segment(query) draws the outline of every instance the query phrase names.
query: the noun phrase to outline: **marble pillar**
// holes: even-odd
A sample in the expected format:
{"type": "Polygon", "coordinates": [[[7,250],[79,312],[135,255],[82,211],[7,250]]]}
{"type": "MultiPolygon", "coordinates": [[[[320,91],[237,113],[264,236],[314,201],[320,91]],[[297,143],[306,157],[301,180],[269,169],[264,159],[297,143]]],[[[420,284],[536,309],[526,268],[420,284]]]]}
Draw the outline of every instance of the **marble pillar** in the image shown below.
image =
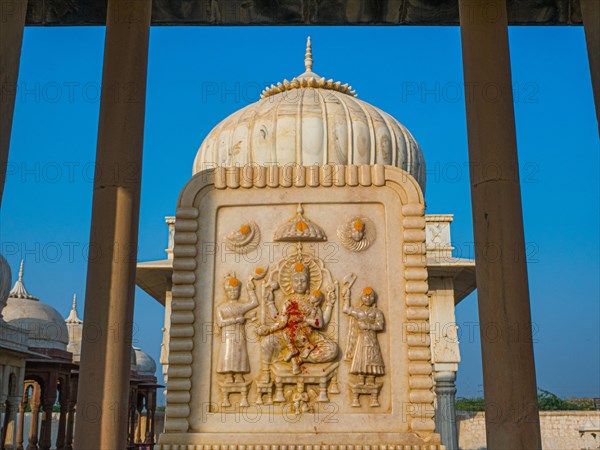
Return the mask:
{"type": "Polygon", "coordinates": [[[90,237],[90,257],[88,262],[87,285],[81,361],[79,379],[78,412],[75,430],[75,441],[77,450],[111,450],[126,447],[132,329],[138,233],[148,47],[150,27],[151,0],[128,2],[109,0],[108,5],[105,47],[94,188],[90,237]]]}
{"type": "Polygon", "coordinates": [[[446,276],[442,277],[434,276],[429,279],[432,361],[433,365],[434,389],[436,396],[436,413],[435,418],[436,432],[440,433],[442,444],[446,446],[446,450],[458,450],[458,434],[454,401],[456,389],[455,384],[456,374],[460,360],[460,353],[455,314],[454,287],[452,278],[446,276]]]}
{"type": "Polygon", "coordinates": [[[440,434],[442,442],[445,446],[446,450],[458,450],[458,438],[456,418],[455,403],[456,385],[455,387],[456,371],[447,371],[445,372],[434,372],[435,389],[436,397],[436,431],[440,434]]]}
{"type": "Polygon", "coordinates": [[[507,22],[506,0],[459,0],[465,90],[469,92],[466,103],[473,223],[476,255],[476,271],[481,337],[486,420],[487,445],[489,449],[541,449],[541,441],[532,338],[530,305],[518,163],[507,22]],[[494,86],[493,102],[489,91],[485,87],[494,86]]]}

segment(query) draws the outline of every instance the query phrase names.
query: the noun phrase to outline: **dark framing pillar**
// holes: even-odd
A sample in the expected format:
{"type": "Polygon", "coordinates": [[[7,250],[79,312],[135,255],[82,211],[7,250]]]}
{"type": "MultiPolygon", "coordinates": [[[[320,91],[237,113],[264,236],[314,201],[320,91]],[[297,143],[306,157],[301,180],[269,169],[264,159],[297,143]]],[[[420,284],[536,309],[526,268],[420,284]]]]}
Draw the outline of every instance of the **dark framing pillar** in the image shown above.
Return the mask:
{"type": "Polygon", "coordinates": [[[473,223],[476,252],[476,272],[481,338],[486,419],[487,449],[541,449],[541,441],[532,338],[530,306],[518,164],[508,36],[506,0],[459,0],[466,105],[473,223]]]}
{"type": "Polygon", "coordinates": [[[147,66],[151,10],[151,0],[108,0],[106,33],[93,200],[85,309],[75,434],[75,449],[80,450],[112,450],[125,448],[127,441],[127,421],[132,331],[138,232],[147,66]]]}
{"type": "Polygon", "coordinates": [[[596,114],[600,133],[600,1],[596,0],[580,0],[583,21],[587,47],[593,91],[595,100],[596,114]]]}
{"type": "Polygon", "coordinates": [[[27,6],[27,0],[0,0],[0,106],[0,206],[1,206],[5,183],[15,103],[17,92],[17,85],[24,28],[27,6]]]}

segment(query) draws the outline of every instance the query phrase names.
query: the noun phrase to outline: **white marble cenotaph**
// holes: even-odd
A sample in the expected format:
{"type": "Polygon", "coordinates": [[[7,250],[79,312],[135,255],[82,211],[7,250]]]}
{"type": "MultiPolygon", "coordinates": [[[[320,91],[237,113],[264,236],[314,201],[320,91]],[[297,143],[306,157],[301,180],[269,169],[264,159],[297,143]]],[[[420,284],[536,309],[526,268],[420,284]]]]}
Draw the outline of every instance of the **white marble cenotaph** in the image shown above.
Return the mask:
{"type": "Polygon", "coordinates": [[[306,57],[306,73],[264,91],[262,99],[227,118],[208,135],[195,159],[194,175],[181,192],[176,211],[168,360],[166,427],[158,442],[161,450],[370,450],[441,449],[440,438],[434,431],[433,383],[429,328],[429,304],[425,245],[424,164],[420,149],[408,131],[391,116],[358,99],[350,87],[314,75],[309,44],[306,57]]]}

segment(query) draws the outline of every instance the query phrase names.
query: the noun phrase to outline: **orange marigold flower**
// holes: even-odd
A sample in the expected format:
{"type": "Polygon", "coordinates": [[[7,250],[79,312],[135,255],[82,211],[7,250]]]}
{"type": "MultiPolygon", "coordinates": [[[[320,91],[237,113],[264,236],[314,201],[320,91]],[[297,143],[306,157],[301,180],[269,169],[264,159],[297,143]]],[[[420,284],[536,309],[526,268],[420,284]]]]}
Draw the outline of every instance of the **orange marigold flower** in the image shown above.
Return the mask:
{"type": "Polygon", "coordinates": [[[229,278],[228,284],[232,287],[237,287],[239,283],[239,280],[236,278],[229,278]]]}
{"type": "Polygon", "coordinates": [[[296,225],[296,230],[302,232],[306,231],[307,227],[308,228],[307,224],[303,221],[298,221],[296,225]]]}
{"type": "Polygon", "coordinates": [[[371,295],[373,293],[373,289],[370,287],[366,287],[365,289],[364,287],[363,293],[366,295],[371,295]]]}
{"type": "Polygon", "coordinates": [[[353,226],[354,230],[359,231],[363,231],[364,229],[364,223],[360,220],[356,220],[355,222],[354,220],[353,226]]]}
{"type": "Polygon", "coordinates": [[[295,266],[295,271],[298,272],[303,272],[305,268],[304,264],[300,262],[297,262],[295,266]]]}
{"type": "Polygon", "coordinates": [[[264,273],[264,269],[262,267],[258,267],[259,268],[256,268],[255,272],[257,273],[255,274],[260,274],[264,273]]]}
{"type": "Polygon", "coordinates": [[[315,290],[314,292],[313,290],[313,294],[315,297],[319,297],[323,295],[322,294],[320,290],[315,290]]]}
{"type": "Polygon", "coordinates": [[[245,224],[240,227],[240,233],[244,235],[248,233],[250,231],[250,227],[247,225],[245,224]]]}

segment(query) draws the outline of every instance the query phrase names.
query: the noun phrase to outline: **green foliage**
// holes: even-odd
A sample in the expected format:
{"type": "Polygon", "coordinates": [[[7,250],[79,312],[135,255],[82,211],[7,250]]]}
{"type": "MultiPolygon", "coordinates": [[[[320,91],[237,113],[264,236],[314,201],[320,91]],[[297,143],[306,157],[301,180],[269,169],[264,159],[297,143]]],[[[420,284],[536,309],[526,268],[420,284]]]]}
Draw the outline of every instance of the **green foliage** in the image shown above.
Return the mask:
{"type": "MultiPolygon", "coordinates": [[[[562,399],[556,395],[544,389],[538,389],[538,402],[540,411],[555,411],[578,410],[593,410],[594,408],[593,402],[584,400],[568,400],[562,399]]],[[[458,411],[484,411],[484,397],[468,398],[460,397],[456,399],[455,406],[458,411]]]]}
{"type": "Polygon", "coordinates": [[[542,411],[551,411],[574,410],[583,410],[592,409],[586,406],[583,402],[578,402],[571,400],[566,400],[562,399],[556,395],[546,390],[540,388],[538,391],[538,399],[539,409],[542,411]]]}
{"type": "Polygon", "coordinates": [[[460,397],[456,399],[455,406],[456,409],[462,411],[484,411],[484,401],[483,397],[469,398],[460,397]]]}

